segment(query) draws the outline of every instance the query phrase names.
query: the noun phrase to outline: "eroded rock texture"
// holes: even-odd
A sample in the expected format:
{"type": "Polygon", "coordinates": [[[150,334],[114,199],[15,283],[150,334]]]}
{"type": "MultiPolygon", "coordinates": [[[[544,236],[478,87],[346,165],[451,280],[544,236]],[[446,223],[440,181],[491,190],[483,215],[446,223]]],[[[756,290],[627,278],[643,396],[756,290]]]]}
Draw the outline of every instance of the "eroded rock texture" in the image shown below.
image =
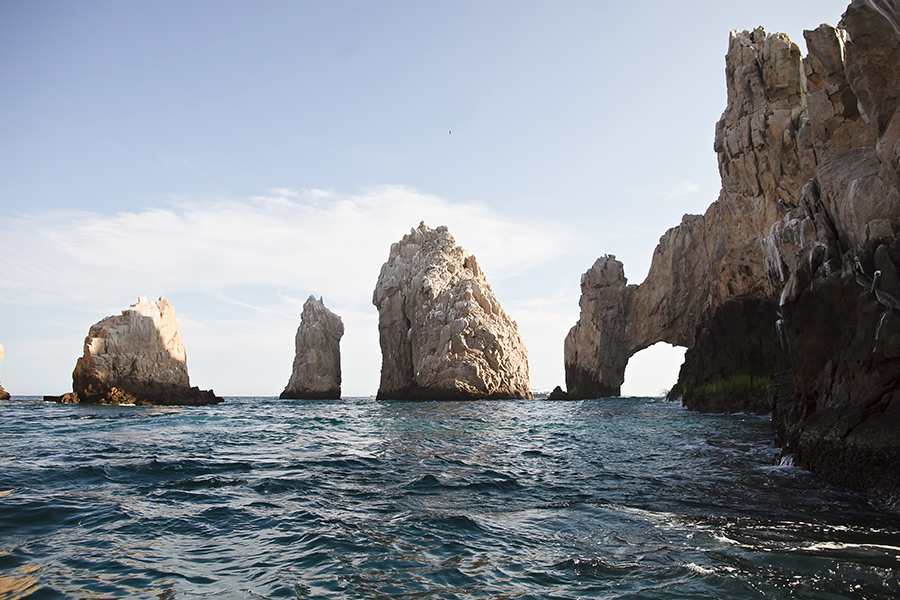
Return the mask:
{"type": "Polygon", "coordinates": [[[73,392],[62,397],[60,401],[98,404],[179,405],[198,405],[222,402],[212,391],[203,391],[190,386],[185,355],[172,305],[162,296],[154,303],[141,296],[137,303],[123,310],[121,315],[107,317],[91,327],[84,343],[84,355],[77,361],[73,376],[73,392]]]}
{"type": "Polygon", "coordinates": [[[382,267],[372,299],[379,312],[379,330],[383,361],[378,399],[439,399],[530,398],[527,353],[514,322],[506,314],[495,297],[475,258],[457,245],[446,227],[430,228],[423,223],[391,247],[389,259],[382,267]]]}
{"type": "Polygon", "coordinates": [[[720,197],[703,216],[688,216],[660,239],[648,277],[640,286],[627,285],[621,265],[611,257],[600,259],[582,280],[581,318],[566,339],[565,355],[568,391],[584,396],[617,393],[628,357],[658,340],[689,347],[677,386],[687,407],[714,411],[771,410],[778,438],[799,464],[836,481],[886,496],[900,494],[900,288],[898,233],[900,229],[900,116],[900,10],[896,1],[854,0],[836,28],[825,25],[805,33],[810,56],[801,60],[798,48],[783,35],[767,35],[761,30],[731,34],[726,64],[729,103],[716,128],[715,144],[722,180],[720,197]]]}
{"type": "MultiPolygon", "coordinates": [[[[10,398],[10,394],[4,390],[4,389],[1,384],[0,387],[0,399],[8,399],[10,398]]],[[[3,346],[1,344],[0,347],[0,363],[2,363],[3,356],[4,352],[3,346]]]]}
{"type": "Polygon", "coordinates": [[[896,2],[853,1],[837,29],[824,26],[805,34],[811,51],[807,64],[813,143],[818,162],[816,173],[803,188],[798,208],[776,223],[764,242],[769,278],[778,291],[781,319],[778,324],[791,358],[794,393],[778,396],[772,417],[783,450],[794,453],[795,463],[843,484],[895,499],[900,491],[900,337],[900,272],[898,268],[900,221],[900,115],[900,11],[896,2]]]}
{"type": "Polygon", "coordinates": [[[286,399],[339,399],[341,395],[341,376],[340,341],[344,333],[344,327],[340,317],[325,307],[323,300],[310,296],[304,305],[295,339],[295,355],[290,380],[279,398],[286,399]]]}

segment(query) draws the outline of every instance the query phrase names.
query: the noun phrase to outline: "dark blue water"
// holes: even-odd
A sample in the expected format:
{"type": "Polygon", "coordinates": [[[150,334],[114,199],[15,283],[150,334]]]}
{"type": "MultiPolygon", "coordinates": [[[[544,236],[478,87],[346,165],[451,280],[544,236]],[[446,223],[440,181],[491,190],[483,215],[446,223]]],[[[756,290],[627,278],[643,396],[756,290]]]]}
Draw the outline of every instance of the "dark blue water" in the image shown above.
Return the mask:
{"type": "Polygon", "coordinates": [[[563,403],[535,401],[448,403],[388,403],[365,399],[311,402],[248,398],[202,408],[95,407],[47,404],[37,399],[13,399],[0,405],[0,598],[851,598],[900,597],[900,517],[889,508],[824,483],[799,469],[771,465],[775,451],[766,417],[700,415],[655,399],[613,399],[563,403]]]}

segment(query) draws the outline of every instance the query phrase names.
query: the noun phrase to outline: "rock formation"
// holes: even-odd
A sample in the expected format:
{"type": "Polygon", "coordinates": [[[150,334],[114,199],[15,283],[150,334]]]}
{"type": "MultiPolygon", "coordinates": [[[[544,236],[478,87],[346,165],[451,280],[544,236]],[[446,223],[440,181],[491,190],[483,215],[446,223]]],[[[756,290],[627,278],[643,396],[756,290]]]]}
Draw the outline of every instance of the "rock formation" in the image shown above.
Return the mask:
{"type": "Polygon", "coordinates": [[[796,209],[774,224],[764,242],[769,279],[778,293],[781,316],[778,326],[790,354],[794,392],[777,396],[772,419],[783,451],[793,453],[795,463],[837,482],[895,499],[900,495],[900,309],[900,267],[900,26],[900,6],[895,2],[856,0],[850,5],[837,29],[826,26],[805,33],[811,57],[806,61],[812,145],[817,161],[816,173],[804,186],[796,209]]]}
{"type": "Polygon", "coordinates": [[[314,296],[310,296],[304,305],[295,339],[295,354],[291,377],[285,389],[279,397],[283,399],[339,399],[341,395],[341,387],[340,340],[344,333],[344,327],[340,317],[326,308],[321,298],[317,301],[314,296]]]}
{"type": "Polygon", "coordinates": [[[391,248],[388,260],[382,267],[372,299],[379,312],[379,330],[383,361],[378,399],[433,399],[530,398],[527,354],[516,325],[506,314],[495,297],[474,257],[456,244],[446,227],[430,228],[422,223],[391,248]]]}
{"type": "MultiPolygon", "coordinates": [[[[4,390],[4,389],[1,384],[0,387],[0,399],[8,399],[10,398],[10,394],[4,390]]],[[[0,363],[2,363],[3,356],[4,352],[3,346],[1,344],[0,347],[0,363]]]]}
{"type": "Polygon", "coordinates": [[[223,401],[211,391],[203,391],[190,386],[184,349],[178,330],[173,308],[163,296],[154,304],[141,296],[137,303],[123,310],[121,315],[107,317],[91,327],[84,343],[84,355],[77,361],[73,376],[73,393],[63,395],[59,401],[98,404],[179,405],[197,405],[217,403],[223,401]]]}
{"type": "Polygon", "coordinates": [[[581,318],[566,338],[565,357],[568,392],[582,397],[618,394],[628,357],[658,340],[689,347],[676,390],[689,408],[720,411],[771,410],[779,442],[795,455],[795,463],[836,481],[885,496],[900,494],[900,309],[900,241],[900,116],[900,9],[895,1],[853,0],[837,28],[825,25],[804,33],[810,53],[806,60],[784,34],[766,35],[762,29],[731,34],[726,63],[728,105],[716,127],[715,144],[722,181],[721,194],[703,216],[688,216],[660,239],[647,279],[639,286],[627,285],[622,265],[612,257],[603,257],[582,277],[581,318]]]}

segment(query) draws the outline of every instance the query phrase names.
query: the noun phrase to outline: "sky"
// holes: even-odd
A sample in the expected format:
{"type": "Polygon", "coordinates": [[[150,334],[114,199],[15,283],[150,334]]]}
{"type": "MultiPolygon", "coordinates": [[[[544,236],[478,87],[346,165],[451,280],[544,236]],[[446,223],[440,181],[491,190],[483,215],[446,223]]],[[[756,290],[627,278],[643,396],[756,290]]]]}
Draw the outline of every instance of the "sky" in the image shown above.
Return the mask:
{"type": "MultiPolygon", "coordinates": [[[[498,300],[517,325],[528,350],[532,390],[544,392],[564,383],[563,340],[579,316],[580,275],[605,253],[621,259],[630,284],[643,281],[659,237],[688,213],[703,213],[719,194],[720,182],[713,144],[715,125],[726,105],[724,58],[732,28],[786,32],[807,54],[801,31],[838,22],[848,0],[794,0],[645,2],[492,0],[484,1],[227,1],[81,2],[0,0],[0,342],[5,348],[0,380],[12,395],[60,394],[71,389],[71,374],[90,325],[144,297],[166,296],[175,308],[192,384],[222,395],[279,395],[289,379],[302,303],[313,294],[343,318],[346,332],[341,344],[344,396],[369,396],[377,392],[381,360],[372,292],[391,245],[421,222],[447,226],[459,245],[476,256],[498,300]]],[[[684,351],[661,344],[635,355],[627,370],[622,395],[657,395],[674,384],[684,351]]]]}

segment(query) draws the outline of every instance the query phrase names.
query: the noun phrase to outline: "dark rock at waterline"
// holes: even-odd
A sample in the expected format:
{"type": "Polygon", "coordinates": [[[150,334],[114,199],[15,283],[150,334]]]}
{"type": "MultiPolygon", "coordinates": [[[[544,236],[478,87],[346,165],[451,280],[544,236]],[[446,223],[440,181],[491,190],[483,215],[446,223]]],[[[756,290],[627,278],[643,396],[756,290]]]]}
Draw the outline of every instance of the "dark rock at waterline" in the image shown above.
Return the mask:
{"type": "Polygon", "coordinates": [[[775,302],[757,300],[750,298],[737,298],[725,302],[699,328],[694,345],[686,352],[677,383],[670,395],[679,397],[685,407],[702,412],[725,413],[740,412],[766,414],[771,413],[774,396],[772,389],[773,375],[789,369],[788,353],[779,345],[776,325],[778,318],[775,302]]]}
{"type": "Polygon", "coordinates": [[[547,397],[547,400],[555,401],[560,400],[567,400],[574,399],[567,392],[563,391],[560,386],[556,386],[547,397]]]}

